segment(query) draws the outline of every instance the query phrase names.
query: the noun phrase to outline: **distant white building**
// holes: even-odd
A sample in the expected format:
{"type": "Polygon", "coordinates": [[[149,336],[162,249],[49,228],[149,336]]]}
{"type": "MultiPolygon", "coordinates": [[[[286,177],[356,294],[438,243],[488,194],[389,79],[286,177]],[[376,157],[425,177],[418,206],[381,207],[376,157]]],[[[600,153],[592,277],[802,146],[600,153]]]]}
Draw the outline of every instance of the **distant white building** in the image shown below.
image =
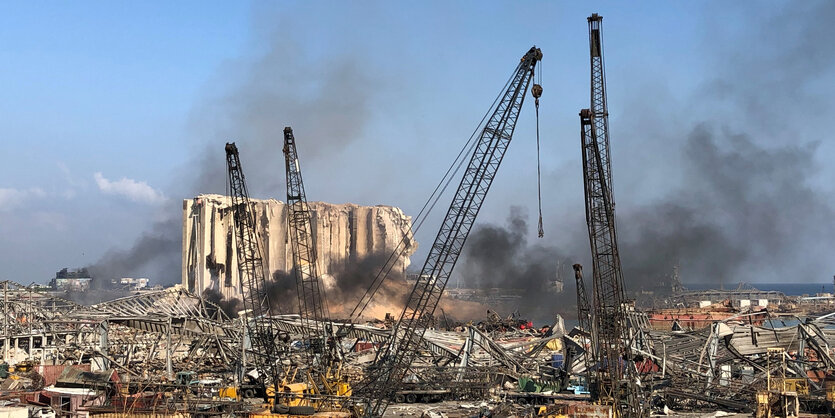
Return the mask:
{"type": "Polygon", "coordinates": [[[118,283],[122,288],[126,288],[132,290],[138,290],[147,288],[149,284],[150,280],[147,278],[121,278],[118,283]]]}
{"type": "Polygon", "coordinates": [[[50,287],[55,290],[62,291],[84,291],[89,289],[92,279],[86,268],[76,269],[72,270],[65,268],[56,273],[56,276],[50,282],[50,287]]]}

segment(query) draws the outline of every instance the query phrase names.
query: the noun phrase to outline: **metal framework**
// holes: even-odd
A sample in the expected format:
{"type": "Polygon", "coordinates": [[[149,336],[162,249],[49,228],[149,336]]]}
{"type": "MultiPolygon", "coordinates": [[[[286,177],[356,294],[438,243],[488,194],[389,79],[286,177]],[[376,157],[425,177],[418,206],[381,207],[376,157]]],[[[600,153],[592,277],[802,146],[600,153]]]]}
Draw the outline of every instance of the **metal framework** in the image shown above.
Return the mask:
{"type": "Polygon", "coordinates": [[[575,273],[575,277],[577,296],[578,324],[581,329],[590,335],[591,346],[586,350],[584,346],[583,358],[583,362],[586,375],[587,383],[590,382],[590,367],[596,357],[596,352],[594,346],[595,341],[594,322],[592,307],[588,298],[588,294],[586,290],[582,272],[582,265],[574,263],[573,268],[575,273]]]}
{"type": "Polygon", "coordinates": [[[324,325],[329,315],[324,288],[317,270],[317,256],[311,224],[311,214],[307,201],[292,127],[284,127],[284,151],[286,168],[288,223],[299,302],[299,310],[305,337],[311,346],[309,359],[312,366],[315,356],[326,354],[327,335],[324,325]]]}
{"type": "Polygon", "coordinates": [[[239,276],[241,281],[244,307],[248,311],[246,321],[255,365],[259,373],[259,383],[265,386],[275,382],[279,375],[277,347],[274,340],[276,335],[272,321],[269,317],[271,305],[269,295],[266,291],[266,281],[267,273],[264,266],[260,241],[255,226],[255,216],[252,210],[237,148],[234,143],[227,143],[225,148],[227,157],[228,176],[232,202],[239,276]]]}
{"type": "Polygon", "coordinates": [[[613,184],[612,183],[609,134],[608,115],[604,58],[603,54],[601,32],[602,16],[595,13],[588,18],[589,31],[591,75],[590,104],[596,136],[601,152],[601,164],[607,188],[614,210],[613,184]]]}
{"type": "Polygon", "coordinates": [[[463,177],[405,307],[394,329],[392,340],[379,359],[377,369],[366,386],[370,389],[372,402],[367,413],[377,416],[382,415],[390,399],[402,382],[421,345],[421,341],[463,247],[512,137],[525,95],[533,77],[535,67],[542,57],[541,50],[533,46],[521,59],[510,82],[481,133],[463,177]]]}
{"type": "Polygon", "coordinates": [[[581,130],[581,144],[584,173],[584,186],[587,223],[592,257],[596,342],[595,347],[599,357],[595,396],[602,402],[620,406],[623,399],[621,388],[625,370],[621,361],[629,359],[626,337],[626,318],[623,304],[625,299],[621,264],[618,250],[614,209],[608,129],[608,112],[606,102],[604,64],[600,27],[602,20],[601,16],[594,14],[588,18],[591,68],[591,109],[584,109],[580,112],[581,130]]]}
{"type": "Polygon", "coordinates": [[[592,256],[593,276],[593,286],[596,327],[596,350],[604,367],[598,367],[597,380],[600,399],[617,404],[619,395],[618,386],[623,376],[623,368],[619,359],[625,354],[626,346],[623,340],[625,319],[623,308],[624,295],[622,273],[615,232],[614,217],[606,185],[598,143],[595,139],[593,117],[587,108],[580,113],[582,130],[584,179],[585,185],[586,216],[592,256]]]}

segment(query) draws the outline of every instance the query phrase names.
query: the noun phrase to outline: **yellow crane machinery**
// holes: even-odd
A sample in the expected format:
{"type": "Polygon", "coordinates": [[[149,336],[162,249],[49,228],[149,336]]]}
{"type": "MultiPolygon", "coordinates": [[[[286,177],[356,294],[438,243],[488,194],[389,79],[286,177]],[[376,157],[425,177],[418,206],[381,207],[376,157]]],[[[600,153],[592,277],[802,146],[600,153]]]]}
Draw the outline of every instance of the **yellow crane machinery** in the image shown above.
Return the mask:
{"type": "MultiPolygon", "coordinates": [[[[328,360],[329,356],[322,351],[327,347],[328,337],[323,333],[312,333],[308,340],[313,347],[308,357],[313,367],[299,369],[294,366],[281,366],[279,357],[280,351],[276,343],[277,329],[270,317],[271,303],[266,287],[267,274],[263,262],[261,244],[255,225],[255,218],[250,201],[237,147],[234,143],[228,143],[226,147],[230,194],[231,195],[239,272],[247,315],[245,320],[250,346],[247,354],[253,359],[259,390],[273,414],[306,414],[311,411],[324,408],[339,409],[347,405],[351,392],[350,386],[342,380],[340,363],[328,360]]],[[[313,315],[304,312],[303,318],[314,319],[321,325],[326,316],[322,314],[313,315]]],[[[241,390],[226,388],[223,394],[228,397],[239,398],[241,390]]],[[[312,272],[313,263],[306,263],[299,271],[312,272]]],[[[313,282],[304,284],[310,286],[313,282]]]]}

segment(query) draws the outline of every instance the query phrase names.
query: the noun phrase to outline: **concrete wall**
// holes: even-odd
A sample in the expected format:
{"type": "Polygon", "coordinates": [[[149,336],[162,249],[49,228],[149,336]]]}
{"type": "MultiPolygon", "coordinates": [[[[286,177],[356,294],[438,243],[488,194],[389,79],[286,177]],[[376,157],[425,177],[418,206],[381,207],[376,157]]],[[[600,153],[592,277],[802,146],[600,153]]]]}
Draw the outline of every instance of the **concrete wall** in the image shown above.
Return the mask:
{"type": "MultiPolygon", "coordinates": [[[[418,247],[410,235],[411,217],[405,215],[399,208],[388,206],[362,206],[351,204],[333,204],[321,202],[310,202],[313,232],[318,256],[318,269],[322,276],[329,274],[332,266],[345,265],[375,254],[383,254],[387,257],[408,233],[409,239],[405,253],[398,260],[391,274],[402,274],[411,262],[409,258],[418,247]]],[[[218,291],[227,298],[241,297],[237,266],[236,245],[230,197],[218,195],[201,195],[195,198],[183,200],[183,225],[182,284],[190,290],[201,294],[206,288],[218,291]]],[[[277,200],[253,200],[258,235],[262,245],[264,263],[271,275],[277,271],[289,272],[293,262],[287,224],[287,211],[285,203],[277,200]]]]}

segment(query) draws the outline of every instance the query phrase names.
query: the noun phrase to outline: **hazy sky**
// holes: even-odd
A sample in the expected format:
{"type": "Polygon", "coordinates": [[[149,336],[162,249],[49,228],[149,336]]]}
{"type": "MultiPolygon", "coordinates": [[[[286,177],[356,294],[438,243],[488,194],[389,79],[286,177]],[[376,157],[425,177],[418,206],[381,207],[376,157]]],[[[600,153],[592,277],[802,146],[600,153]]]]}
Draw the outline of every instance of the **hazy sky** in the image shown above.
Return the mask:
{"type": "MultiPolygon", "coordinates": [[[[47,281],[58,269],[93,264],[109,250],[126,250],[155,223],[181,218],[181,201],[198,193],[224,191],[223,143],[237,140],[253,197],[280,197],[285,193],[280,131],[288,124],[295,130],[309,200],[395,205],[414,215],[528,48],[535,44],[543,50],[541,116],[545,243],[571,258],[587,259],[577,112],[589,104],[588,14],[602,14],[608,88],[614,183],[622,239],[638,244],[650,239],[652,254],[623,251],[624,264],[657,256],[668,240],[688,243],[669,256],[686,265],[684,281],[709,280],[715,257],[734,256],[724,265],[726,279],[749,281],[828,281],[834,272],[832,210],[833,102],[833,3],[623,2],[481,2],[232,2],[181,1],[175,2],[7,2],[0,4],[0,132],[4,156],[0,174],[0,278],[25,283],[47,281]],[[686,237],[671,236],[685,222],[686,237]]],[[[528,101],[512,143],[479,221],[503,226],[512,205],[529,209],[531,231],[535,230],[536,182],[533,102],[528,101]]],[[[417,239],[427,250],[447,203],[447,197],[417,239]]],[[[179,281],[179,277],[152,278],[159,282],[179,281]]],[[[426,251],[420,251],[412,262],[421,264],[426,251]]],[[[124,275],[147,275],[140,267],[124,275]]]]}

